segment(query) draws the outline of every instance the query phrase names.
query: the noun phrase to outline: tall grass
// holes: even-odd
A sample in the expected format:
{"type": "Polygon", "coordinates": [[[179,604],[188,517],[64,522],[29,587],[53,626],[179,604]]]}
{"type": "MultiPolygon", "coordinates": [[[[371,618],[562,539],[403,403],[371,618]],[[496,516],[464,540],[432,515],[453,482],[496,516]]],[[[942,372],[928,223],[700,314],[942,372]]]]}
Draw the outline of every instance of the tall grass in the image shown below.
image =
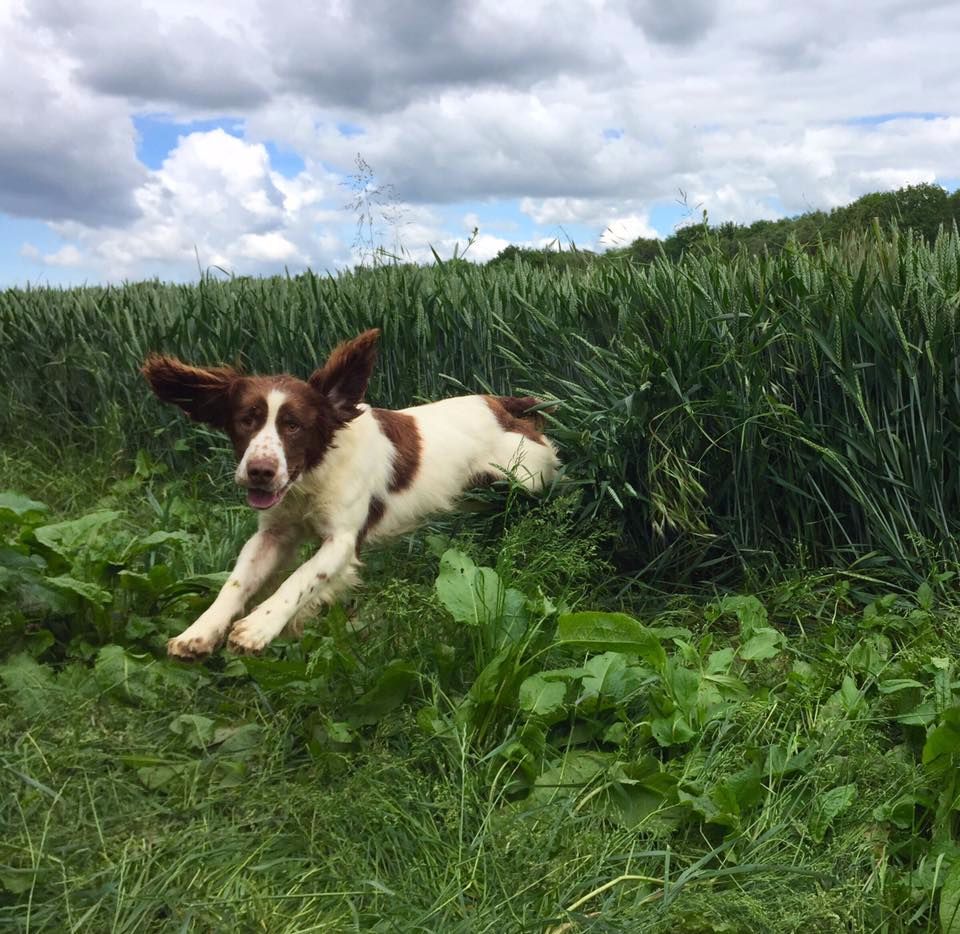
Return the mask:
{"type": "Polygon", "coordinates": [[[309,372],[335,342],[371,325],[383,328],[381,363],[369,395],[376,404],[399,406],[463,391],[528,392],[560,400],[552,432],[562,446],[570,480],[583,486],[585,511],[611,510],[622,518],[621,560],[662,579],[722,571],[758,561],[883,561],[922,576],[935,556],[956,559],[960,514],[960,378],[957,317],[960,310],[960,235],[944,231],[932,246],[908,233],[877,228],[811,254],[788,249],[774,257],[702,255],[645,266],[601,262],[579,271],[536,270],[522,264],[482,269],[459,261],[428,268],[398,266],[329,276],[219,281],[209,277],[194,285],[132,284],[119,288],[9,290],[0,294],[0,437],[9,440],[25,430],[56,435],[94,426],[123,438],[126,445],[159,451],[192,430],[151,399],[136,370],[147,350],[171,351],[195,362],[240,362],[252,371],[309,372]]]}

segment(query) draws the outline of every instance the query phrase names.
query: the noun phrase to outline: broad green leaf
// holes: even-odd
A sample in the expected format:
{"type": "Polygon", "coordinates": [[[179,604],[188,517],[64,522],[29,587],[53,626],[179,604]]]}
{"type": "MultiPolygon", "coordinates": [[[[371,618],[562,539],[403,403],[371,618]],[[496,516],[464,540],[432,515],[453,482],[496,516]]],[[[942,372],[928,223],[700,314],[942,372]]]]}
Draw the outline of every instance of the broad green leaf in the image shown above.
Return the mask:
{"type": "Polygon", "coordinates": [[[61,593],[70,594],[80,597],[84,601],[102,609],[112,602],[112,594],[107,590],[93,583],[79,580],[68,575],[61,575],[54,577],[43,578],[45,585],[61,593]]]}
{"type": "Polygon", "coordinates": [[[0,870],[0,885],[13,895],[20,895],[29,891],[34,886],[38,876],[36,868],[23,868],[5,867],[0,870]]]}
{"type": "Polygon", "coordinates": [[[703,793],[681,789],[679,793],[680,800],[687,802],[695,813],[699,814],[705,822],[734,829],[741,825],[741,817],[762,800],[763,794],[762,776],[756,766],[750,766],[724,778],[703,793]]]}
{"type": "Polygon", "coordinates": [[[140,767],[137,771],[138,778],[145,787],[150,790],[158,790],[169,784],[172,780],[183,774],[186,770],[186,764],[177,764],[175,765],[161,765],[140,767]]]}
{"type": "Polygon", "coordinates": [[[847,714],[851,716],[856,715],[864,704],[864,698],[854,679],[850,675],[845,675],[841,683],[841,687],[837,694],[843,707],[847,714]]]}
{"type": "Polygon", "coordinates": [[[520,640],[527,628],[526,597],[521,591],[513,588],[507,588],[503,594],[500,618],[499,632],[505,640],[516,642],[520,640]]]}
{"type": "Polygon", "coordinates": [[[753,630],[753,634],[740,649],[739,654],[742,660],[763,660],[772,658],[778,655],[785,640],[784,636],[776,630],[768,627],[753,630]]]}
{"type": "Polygon", "coordinates": [[[756,631],[767,627],[768,616],[765,608],[756,597],[749,596],[729,596],[720,601],[718,609],[721,614],[732,613],[739,620],[741,637],[746,640],[750,639],[756,631]]]}
{"type": "Polygon", "coordinates": [[[927,764],[945,755],[952,755],[960,750],[960,707],[953,707],[941,712],[939,724],[929,732],[922,753],[922,763],[927,764]]]}
{"type": "Polygon", "coordinates": [[[598,703],[606,702],[605,706],[620,704],[641,687],[646,679],[656,677],[649,669],[642,669],[635,665],[629,665],[627,656],[617,652],[607,652],[589,659],[584,663],[582,683],[583,694],[578,703],[593,708],[598,703]]]}
{"type": "Polygon", "coordinates": [[[244,657],[239,659],[233,659],[231,663],[230,676],[235,677],[240,674],[240,666],[263,689],[269,691],[280,691],[306,688],[311,682],[311,677],[307,671],[307,663],[301,659],[286,658],[282,659],[270,658],[244,657]]]}
{"type": "Polygon", "coordinates": [[[506,761],[517,764],[528,782],[533,783],[540,773],[546,748],[546,736],[547,726],[544,722],[536,720],[528,720],[523,725],[520,731],[498,749],[496,753],[506,761]]]}
{"type": "Polygon", "coordinates": [[[611,685],[617,674],[626,669],[627,661],[624,655],[618,652],[606,652],[591,658],[583,665],[584,674],[582,681],[582,686],[585,693],[596,697],[610,692],[611,685]]]}
{"type": "Polygon", "coordinates": [[[733,648],[726,648],[711,653],[707,661],[706,672],[713,675],[726,674],[735,659],[735,653],[733,648]]]}
{"type": "Polygon", "coordinates": [[[403,703],[419,677],[418,672],[406,662],[398,660],[391,663],[382,672],[374,686],[347,708],[345,718],[351,725],[367,725],[376,723],[403,703]]]}
{"type": "Polygon", "coordinates": [[[814,747],[809,747],[797,753],[790,753],[780,745],[774,745],[769,748],[763,771],[765,775],[780,777],[806,771],[813,760],[814,754],[814,747]]]}
{"type": "Polygon", "coordinates": [[[101,691],[112,694],[129,702],[149,702],[155,700],[156,695],[153,686],[155,679],[150,670],[151,663],[147,663],[127,652],[119,645],[107,645],[99,650],[94,667],[94,678],[101,691]]]}
{"type": "Polygon", "coordinates": [[[667,821],[666,827],[671,825],[666,815],[666,809],[677,803],[676,779],[664,770],[662,765],[656,757],[647,755],[634,762],[614,762],[609,773],[610,779],[605,798],[620,826],[633,829],[642,825],[650,827],[652,817],[658,826],[663,826],[663,821],[667,821]]]}
{"type": "Polygon", "coordinates": [[[557,719],[563,716],[565,699],[567,690],[567,684],[559,680],[547,680],[541,672],[527,677],[521,684],[519,690],[519,708],[529,715],[536,716],[549,720],[557,719]]]}
{"type": "Polygon", "coordinates": [[[675,659],[671,659],[662,672],[663,683],[677,707],[692,718],[696,716],[701,684],[701,678],[699,673],[676,663],[675,659]]]}
{"type": "Polygon", "coordinates": [[[927,727],[934,723],[937,719],[937,713],[932,702],[925,701],[918,704],[911,709],[894,717],[896,722],[906,725],[927,727]]]}
{"type": "Polygon", "coordinates": [[[635,654],[659,670],[666,664],[666,654],[658,638],[637,620],[625,614],[586,611],[563,615],[558,620],[556,641],[561,644],[575,645],[599,652],[611,651],[635,654]]]}
{"type": "Polygon", "coordinates": [[[44,503],[33,500],[25,496],[10,491],[0,492],[0,523],[10,523],[29,524],[38,520],[50,510],[44,503]]]}
{"type": "Polygon", "coordinates": [[[504,689],[509,689],[509,670],[515,662],[513,649],[507,648],[498,653],[486,665],[477,676],[468,693],[470,698],[477,703],[484,703],[494,701],[504,689]]]}
{"type": "Polygon", "coordinates": [[[28,554],[13,547],[0,545],[0,568],[8,569],[12,571],[41,571],[46,567],[46,563],[42,556],[35,554],[28,554]]]}
{"type": "Polygon", "coordinates": [[[126,548],[124,557],[128,560],[133,557],[161,546],[174,544],[180,546],[191,544],[195,537],[182,530],[176,531],[157,531],[140,539],[134,539],[126,548]]]}
{"type": "Polygon", "coordinates": [[[177,584],[173,572],[166,563],[155,564],[147,573],[134,571],[127,569],[121,570],[117,575],[119,586],[123,589],[152,598],[159,598],[169,588],[177,584]]]}
{"type": "Polygon", "coordinates": [[[36,575],[17,570],[17,571],[1,566],[0,567],[0,592],[6,592],[18,586],[26,579],[35,577],[36,575]]]}
{"type": "Polygon", "coordinates": [[[960,860],[955,860],[945,876],[940,895],[939,915],[941,930],[941,934],[960,934],[960,860]]]}
{"type": "Polygon", "coordinates": [[[164,602],[168,602],[181,597],[194,594],[204,594],[221,589],[230,576],[229,570],[191,576],[175,582],[164,588],[158,598],[164,602]]]}
{"type": "Polygon", "coordinates": [[[562,798],[575,796],[613,761],[610,754],[592,751],[570,750],[557,765],[547,769],[536,779],[535,786],[528,800],[530,804],[534,805],[562,798]]]}
{"type": "Polygon", "coordinates": [[[169,725],[170,731],[182,738],[185,744],[192,749],[206,750],[214,741],[215,733],[215,721],[202,715],[192,714],[183,714],[174,718],[169,725]]]}
{"type": "Polygon", "coordinates": [[[342,745],[348,745],[353,743],[357,740],[351,729],[350,724],[344,721],[327,721],[324,725],[325,730],[328,737],[331,742],[342,745]]]}
{"type": "Polygon", "coordinates": [[[853,670],[878,677],[886,667],[892,648],[889,639],[880,633],[872,633],[857,643],[847,656],[847,662],[853,670]]]}
{"type": "Polygon", "coordinates": [[[834,788],[816,797],[813,815],[810,828],[814,840],[821,842],[834,820],[850,806],[857,797],[858,789],[856,783],[852,783],[834,788]]]}
{"type": "Polygon", "coordinates": [[[655,718],[650,723],[652,735],[659,745],[666,748],[675,745],[686,743],[698,734],[678,711],[667,716],[655,718]]]}
{"type": "Polygon", "coordinates": [[[218,753],[222,755],[230,755],[242,757],[250,751],[259,747],[262,737],[262,729],[258,724],[249,723],[237,725],[217,727],[214,732],[213,743],[218,746],[218,753]]]}
{"type": "Polygon", "coordinates": [[[456,621],[472,625],[487,625],[501,616],[504,589],[499,577],[492,568],[476,566],[470,558],[461,552],[450,549],[443,554],[440,564],[440,571],[436,583],[436,590],[440,599],[456,621]]]}
{"type": "Polygon", "coordinates": [[[19,654],[0,665],[0,678],[15,704],[29,717],[39,716],[48,708],[59,703],[60,692],[55,690],[55,683],[53,673],[50,668],[40,664],[27,654],[19,654]]]}
{"type": "Polygon", "coordinates": [[[89,546],[103,527],[117,520],[122,514],[114,510],[100,510],[76,519],[34,528],[32,534],[37,541],[65,559],[70,559],[80,550],[89,546]]]}
{"type": "Polygon", "coordinates": [[[923,689],[926,685],[914,679],[903,678],[901,679],[889,679],[882,681],[877,684],[878,692],[882,694],[891,694],[908,689],[915,688],[923,689]]]}

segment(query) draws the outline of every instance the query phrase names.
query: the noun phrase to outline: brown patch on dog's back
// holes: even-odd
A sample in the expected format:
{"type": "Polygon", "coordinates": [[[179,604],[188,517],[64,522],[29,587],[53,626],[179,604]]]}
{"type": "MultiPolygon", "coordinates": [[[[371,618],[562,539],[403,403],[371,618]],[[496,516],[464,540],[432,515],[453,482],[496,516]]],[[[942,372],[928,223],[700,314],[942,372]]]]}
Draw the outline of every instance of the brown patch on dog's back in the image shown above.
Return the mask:
{"type": "Polygon", "coordinates": [[[501,428],[506,432],[516,432],[540,445],[546,445],[542,432],[543,418],[539,413],[527,413],[530,408],[541,403],[535,397],[504,397],[484,396],[484,400],[496,418],[501,428]]]}
{"type": "Polygon", "coordinates": [[[422,445],[418,427],[414,418],[407,414],[390,410],[373,408],[372,413],[383,432],[395,449],[392,474],[387,490],[392,493],[403,491],[410,486],[419,468],[421,455],[422,445]]]}

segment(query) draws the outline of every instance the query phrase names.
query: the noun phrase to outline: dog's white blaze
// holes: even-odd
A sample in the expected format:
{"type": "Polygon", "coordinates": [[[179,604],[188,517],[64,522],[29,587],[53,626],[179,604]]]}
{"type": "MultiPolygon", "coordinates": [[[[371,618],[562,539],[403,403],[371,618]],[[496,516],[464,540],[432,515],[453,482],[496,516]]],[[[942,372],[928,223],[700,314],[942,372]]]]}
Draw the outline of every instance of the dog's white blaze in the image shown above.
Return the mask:
{"type": "Polygon", "coordinates": [[[236,470],[236,481],[246,486],[251,482],[247,472],[251,461],[267,461],[276,467],[276,475],[271,488],[278,490],[287,484],[289,477],[285,454],[277,423],[279,410],[287,398],[287,393],[273,388],[266,396],[267,414],[265,422],[260,431],[253,437],[236,470]]]}

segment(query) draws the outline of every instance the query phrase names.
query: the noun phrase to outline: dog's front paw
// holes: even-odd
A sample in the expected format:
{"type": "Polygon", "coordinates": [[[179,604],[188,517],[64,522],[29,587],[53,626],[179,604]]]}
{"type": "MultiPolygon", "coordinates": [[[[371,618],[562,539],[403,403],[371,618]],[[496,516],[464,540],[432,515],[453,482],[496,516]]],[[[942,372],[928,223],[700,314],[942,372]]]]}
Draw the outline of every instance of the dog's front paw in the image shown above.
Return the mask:
{"type": "Polygon", "coordinates": [[[189,637],[179,636],[171,639],[167,642],[167,653],[169,658],[184,661],[197,661],[205,659],[216,649],[217,643],[207,637],[189,637]]]}
{"type": "Polygon", "coordinates": [[[243,655],[258,655],[262,653],[271,640],[270,635],[266,633],[253,621],[249,617],[239,621],[234,627],[229,636],[227,648],[233,653],[243,655]]]}

